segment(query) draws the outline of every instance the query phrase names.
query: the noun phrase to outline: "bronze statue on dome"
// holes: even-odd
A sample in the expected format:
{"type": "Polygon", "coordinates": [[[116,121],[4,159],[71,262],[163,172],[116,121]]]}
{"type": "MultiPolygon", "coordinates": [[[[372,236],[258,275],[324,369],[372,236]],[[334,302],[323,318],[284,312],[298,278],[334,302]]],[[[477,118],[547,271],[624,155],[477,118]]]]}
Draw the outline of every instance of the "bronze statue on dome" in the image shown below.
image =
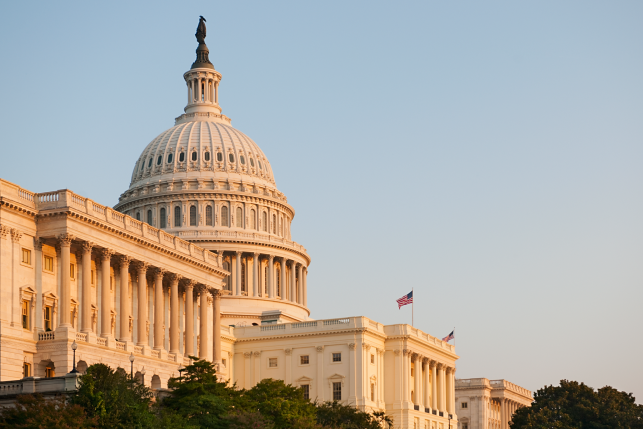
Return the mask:
{"type": "Polygon", "coordinates": [[[199,24],[198,25],[195,36],[200,45],[205,43],[206,31],[206,24],[205,26],[206,19],[202,16],[200,16],[199,24]]]}

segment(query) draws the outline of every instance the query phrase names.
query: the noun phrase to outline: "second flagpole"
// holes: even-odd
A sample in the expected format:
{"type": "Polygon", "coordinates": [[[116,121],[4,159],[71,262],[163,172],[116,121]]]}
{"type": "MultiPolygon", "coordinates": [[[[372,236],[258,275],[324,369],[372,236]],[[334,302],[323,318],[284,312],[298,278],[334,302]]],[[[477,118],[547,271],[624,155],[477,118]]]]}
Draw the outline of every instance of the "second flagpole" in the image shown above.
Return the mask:
{"type": "Polygon", "coordinates": [[[412,288],[412,320],[412,326],[414,326],[414,289],[412,288]]]}

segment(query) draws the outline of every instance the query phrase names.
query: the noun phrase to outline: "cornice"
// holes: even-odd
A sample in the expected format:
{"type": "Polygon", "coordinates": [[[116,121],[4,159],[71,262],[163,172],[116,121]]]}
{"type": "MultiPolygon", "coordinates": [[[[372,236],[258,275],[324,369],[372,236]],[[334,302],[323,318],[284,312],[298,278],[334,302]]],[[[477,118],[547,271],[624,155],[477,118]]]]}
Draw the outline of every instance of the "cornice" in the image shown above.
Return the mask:
{"type": "Polygon", "coordinates": [[[425,343],[420,339],[414,336],[406,334],[407,335],[399,335],[387,336],[387,339],[394,340],[407,340],[405,341],[411,340],[418,345],[425,347],[428,345],[433,346],[432,348],[450,358],[454,358],[456,361],[460,357],[454,353],[447,350],[436,347],[435,345],[427,342],[425,343]]]}
{"type": "Polygon", "coordinates": [[[374,334],[383,339],[387,339],[387,336],[376,331],[373,331],[368,328],[360,327],[362,328],[355,328],[340,330],[319,331],[287,334],[279,335],[274,335],[262,337],[240,338],[236,338],[235,341],[241,343],[257,341],[279,339],[297,338],[306,337],[315,337],[342,334],[362,334],[369,333],[374,334]]]}
{"type": "Polygon", "coordinates": [[[6,199],[0,196],[0,205],[24,215],[28,215],[31,219],[38,215],[38,210],[33,209],[21,204],[16,203],[15,201],[6,199]]]}

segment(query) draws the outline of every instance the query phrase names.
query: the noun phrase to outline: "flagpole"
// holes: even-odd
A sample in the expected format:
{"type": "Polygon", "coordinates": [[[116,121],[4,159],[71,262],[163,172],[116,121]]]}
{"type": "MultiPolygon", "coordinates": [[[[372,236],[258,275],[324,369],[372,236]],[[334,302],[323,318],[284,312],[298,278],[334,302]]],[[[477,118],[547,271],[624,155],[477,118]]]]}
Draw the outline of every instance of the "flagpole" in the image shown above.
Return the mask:
{"type": "Polygon", "coordinates": [[[414,291],[412,287],[412,294],[413,298],[412,305],[412,326],[414,326],[414,297],[415,299],[414,295],[413,291],[414,291]]]}
{"type": "Polygon", "coordinates": [[[454,339],[453,337],[454,341],[454,347],[456,346],[455,333],[455,326],[453,329],[454,339]]]}

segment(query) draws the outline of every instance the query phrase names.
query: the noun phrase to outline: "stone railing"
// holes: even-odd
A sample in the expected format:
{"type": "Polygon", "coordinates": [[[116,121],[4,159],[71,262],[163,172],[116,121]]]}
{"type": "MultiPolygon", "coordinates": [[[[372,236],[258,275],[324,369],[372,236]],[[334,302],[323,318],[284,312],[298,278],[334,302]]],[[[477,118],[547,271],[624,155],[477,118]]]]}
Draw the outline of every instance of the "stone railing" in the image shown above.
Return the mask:
{"type": "Polygon", "coordinates": [[[97,336],[96,341],[99,346],[107,346],[107,340],[106,338],[98,337],[97,336]]]}
{"type": "Polygon", "coordinates": [[[52,331],[48,331],[50,332],[42,332],[38,333],[38,341],[54,340],[55,338],[55,333],[52,331]]]}
{"type": "Polygon", "coordinates": [[[130,217],[117,212],[107,206],[100,205],[89,199],[76,194],[67,189],[43,193],[33,193],[5,180],[0,179],[0,198],[8,198],[35,210],[42,211],[46,210],[67,208],[75,210],[103,221],[130,234],[139,236],[147,240],[172,249],[179,253],[189,256],[194,259],[219,268],[217,258],[209,257],[210,252],[200,247],[192,245],[192,250],[189,242],[175,236],[167,234],[161,230],[130,217]]]}
{"type": "Polygon", "coordinates": [[[67,374],[63,376],[48,378],[29,377],[19,380],[0,382],[0,401],[3,396],[8,396],[22,394],[38,393],[48,395],[53,395],[63,393],[61,392],[70,393],[76,391],[78,384],[78,379],[82,374],[67,374]]]}
{"type": "Polygon", "coordinates": [[[298,252],[305,254],[307,254],[307,250],[303,246],[296,242],[288,240],[284,238],[269,234],[255,232],[239,231],[216,230],[213,226],[211,231],[206,230],[184,231],[178,231],[177,236],[193,239],[202,238],[214,239],[218,238],[227,239],[233,239],[238,240],[271,243],[278,244],[298,252]]]}
{"type": "Polygon", "coordinates": [[[134,351],[132,351],[136,354],[141,355],[143,354],[143,347],[141,346],[136,346],[135,344],[134,349],[134,351]]]}
{"type": "Polygon", "coordinates": [[[502,388],[527,397],[532,398],[532,392],[529,390],[508,381],[503,379],[498,380],[492,380],[489,382],[492,388],[502,388]]]}
{"type": "Polygon", "coordinates": [[[88,337],[86,333],[76,333],[76,341],[85,342],[87,342],[87,337],[88,337]]]}

